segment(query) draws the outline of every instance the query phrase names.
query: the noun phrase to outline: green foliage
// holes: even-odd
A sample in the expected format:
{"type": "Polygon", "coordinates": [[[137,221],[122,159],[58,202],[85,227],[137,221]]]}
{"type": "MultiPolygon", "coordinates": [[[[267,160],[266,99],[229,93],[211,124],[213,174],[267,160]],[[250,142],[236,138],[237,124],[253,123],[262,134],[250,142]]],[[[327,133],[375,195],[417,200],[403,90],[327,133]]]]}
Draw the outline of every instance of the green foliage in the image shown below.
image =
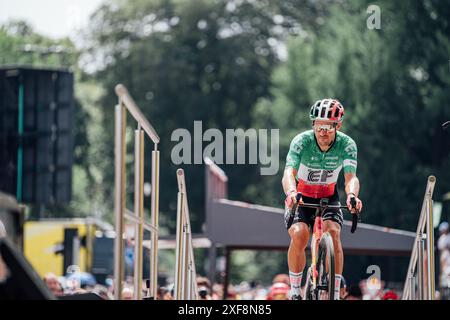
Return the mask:
{"type": "Polygon", "coordinates": [[[23,65],[28,65],[38,67],[66,67],[73,66],[78,60],[78,53],[70,39],[64,39],[54,40],[43,36],[35,32],[27,22],[18,20],[20,21],[12,21],[0,26],[0,52],[2,52],[0,59],[0,65],[10,64],[23,65]]]}

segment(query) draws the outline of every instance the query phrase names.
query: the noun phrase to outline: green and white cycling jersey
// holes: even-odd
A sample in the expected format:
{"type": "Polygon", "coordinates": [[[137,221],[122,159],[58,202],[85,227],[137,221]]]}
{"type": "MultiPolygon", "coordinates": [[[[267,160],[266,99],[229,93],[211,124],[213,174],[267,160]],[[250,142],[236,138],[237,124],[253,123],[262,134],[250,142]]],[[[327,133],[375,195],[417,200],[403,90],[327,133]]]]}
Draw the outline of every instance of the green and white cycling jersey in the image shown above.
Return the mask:
{"type": "Polygon", "coordinates": [[[291,167],[297,170],[297,181],[298,179],[297,191],[302,193],[302,195],[313,198],[321,198],[330,197],[335,193],[335,189],[339,174],[342,168],[344,168],[344,173],[356,173],[357,165],[357,146],[353,139],[347,135],[339,131],[336,132],[336,138],[332,146],[325,152],[321,151],[317,143],[313,130],[309,130],[294,137],[290,145],[290,149],[287,155],[286,162],[286,167],[291,167]]]}

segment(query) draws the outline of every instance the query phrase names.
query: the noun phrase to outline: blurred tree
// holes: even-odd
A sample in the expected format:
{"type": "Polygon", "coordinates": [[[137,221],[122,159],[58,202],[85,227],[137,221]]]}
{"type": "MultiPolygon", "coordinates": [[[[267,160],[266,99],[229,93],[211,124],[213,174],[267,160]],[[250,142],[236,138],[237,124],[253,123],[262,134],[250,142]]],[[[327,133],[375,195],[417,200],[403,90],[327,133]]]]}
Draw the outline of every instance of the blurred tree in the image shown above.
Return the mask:
{"type": "Polygon", "coordinates": [[[0,57],[0,64],[4,65],[8,64],[31,65],[37,67],[69,67],[74,66],[77,62],[79,54],[70,39],[66,38],[54,40],[41,35],[35,32],[31,26],[26,21],[18,20],[12,20],[0,26],[0,49],[2,53],[0,57]]]}

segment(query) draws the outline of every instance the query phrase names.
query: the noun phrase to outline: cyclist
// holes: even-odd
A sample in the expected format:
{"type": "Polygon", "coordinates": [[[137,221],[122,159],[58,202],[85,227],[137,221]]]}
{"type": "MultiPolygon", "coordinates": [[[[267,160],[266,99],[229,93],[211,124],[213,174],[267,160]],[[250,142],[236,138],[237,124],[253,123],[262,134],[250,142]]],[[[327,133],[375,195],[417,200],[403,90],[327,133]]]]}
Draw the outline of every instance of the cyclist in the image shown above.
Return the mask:
{"type": "MultiPolygon", "coordinates": [[[[289,211],[296,202],[296,195],[299,191],[303,195],[299,202],[318,203],[321,198],[329,198],[329,204],[339,204],[339,196],[336,186],[339,174],[342,168],[344,169],[346,199],[346,204],[351,212],[355,213],[362,210],[362,202],[358,197],[360,186],[356,173],[357,163],[357,146],[353,139],[340,131],[344,114],[344,109],[341,103],[335,99],[322,99],[314,103],[310,111],[310,117],[313,129],[299,134],[293,138],[286,160],[286,164],[282,181],[283,189],[286,195],[285,205],[286,205],[285,221],[291,240],[288,252],[288,262],[291,287],[290,298],[294,300],[301,300],[300,290],[303,272],[306,261],[305,251],[314,223],[315,209],[299,207],[299,213],[294,219],[291,226],[288,225],[289,211]],[[351,207],[350,200],[353,196],[356,201],[356,210],[351,207]]],[[[328,209],[323,214],[323,232],[329,232],[332,237],[335,251],[335,268],[336,278],[334,298],[339,300],[339,291],[343,268],[343,253],[340,238],[340,233],[343,221],[342,210],[328,209]]]]}

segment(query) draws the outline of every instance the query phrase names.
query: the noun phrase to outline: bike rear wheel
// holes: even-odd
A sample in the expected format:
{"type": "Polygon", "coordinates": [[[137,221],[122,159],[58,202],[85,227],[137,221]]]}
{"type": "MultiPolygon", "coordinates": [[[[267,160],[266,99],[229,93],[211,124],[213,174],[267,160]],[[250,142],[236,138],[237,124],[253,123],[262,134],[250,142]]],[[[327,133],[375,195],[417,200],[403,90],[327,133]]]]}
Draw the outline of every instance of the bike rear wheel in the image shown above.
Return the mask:
{"type": "Polygon", "coordinates": [[[331,235],[327,232],[322,235],[319,245],[319,250],[317,263],[318,273],[318,280],[316,299],[319,300],[334,300],[335,278],[335,266],[334,247],[331,235]],[[327,296],[326,298],[323,296],[327,296]]]}

